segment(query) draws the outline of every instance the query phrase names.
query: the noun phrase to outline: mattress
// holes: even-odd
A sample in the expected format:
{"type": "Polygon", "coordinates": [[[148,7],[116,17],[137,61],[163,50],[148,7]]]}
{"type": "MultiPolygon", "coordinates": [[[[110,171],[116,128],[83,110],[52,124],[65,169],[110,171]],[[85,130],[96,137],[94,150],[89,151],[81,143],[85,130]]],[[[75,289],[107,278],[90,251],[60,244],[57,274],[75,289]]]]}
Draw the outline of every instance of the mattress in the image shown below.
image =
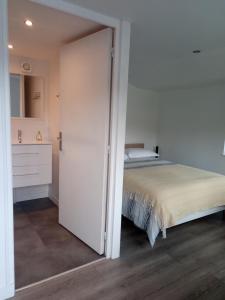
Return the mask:
{"type": "Polygon", "coordinates": [[[151,245],[153,246],[159,231],[175,225],[182,219],[191,214],[213,208],[225,205],[225,176],[215,173],[191,167],[158,160],[159,161],[148,162],[148,164],[137,164],[133,167],[129,167],[125,169],[124,174],[123,211],[123,215],[131,220],[140,228],[147,231],[151,245]]]}

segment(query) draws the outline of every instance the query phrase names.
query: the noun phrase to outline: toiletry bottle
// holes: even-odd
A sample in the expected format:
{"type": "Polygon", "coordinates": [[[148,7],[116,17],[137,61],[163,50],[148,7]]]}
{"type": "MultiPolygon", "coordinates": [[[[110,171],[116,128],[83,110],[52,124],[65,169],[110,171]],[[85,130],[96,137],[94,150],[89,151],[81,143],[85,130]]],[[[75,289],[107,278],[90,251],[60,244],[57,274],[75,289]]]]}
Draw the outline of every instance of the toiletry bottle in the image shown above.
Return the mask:
{"type": "Polygon", "coordinates": [[[36,136],[36,141],[40,143],[42,142],[42,136],[40,131],[39,130],[36,136]]]}

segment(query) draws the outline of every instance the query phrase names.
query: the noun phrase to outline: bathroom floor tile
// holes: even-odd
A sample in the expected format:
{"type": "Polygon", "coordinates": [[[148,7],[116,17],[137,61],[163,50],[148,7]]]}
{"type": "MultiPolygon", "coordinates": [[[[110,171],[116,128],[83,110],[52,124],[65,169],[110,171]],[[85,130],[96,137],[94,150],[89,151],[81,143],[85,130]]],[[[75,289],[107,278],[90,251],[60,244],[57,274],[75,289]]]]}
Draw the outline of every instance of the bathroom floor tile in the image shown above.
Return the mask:
{"type": "Polygon", "coordinates": [[[16,288],[19,288],[69,270],[98,259],[102,257],[99,255],[58,223],[58,209],[56,205],[51,202],[48,198],[26,201],[14,204],[14,225],[15,247],[15,264],[16,288]]]}
{"type": "Polygon", "coordinates": [[[54,207],[55,207],[55,204],[48,198],[43,198],[41,199],[37,199],[33,200],[23,201],[19,203],[21,207],[23,210],[24,211],[28,213],[35,211],[39,211],[54,207]]]}

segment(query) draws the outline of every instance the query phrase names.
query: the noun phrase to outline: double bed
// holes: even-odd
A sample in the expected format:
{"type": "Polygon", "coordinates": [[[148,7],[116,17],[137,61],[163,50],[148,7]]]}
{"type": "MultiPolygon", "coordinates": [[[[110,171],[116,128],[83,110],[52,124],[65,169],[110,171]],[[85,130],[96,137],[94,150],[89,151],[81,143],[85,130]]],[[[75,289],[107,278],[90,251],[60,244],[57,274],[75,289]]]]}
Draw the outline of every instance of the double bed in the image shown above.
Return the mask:
{"type": "MultiPolygon", "coordinates": [[[[138,227],[146,231],[151,245],[153,246],[158,235],[162,231],[163,237],[166,238],[166,230],[171,227],[214,213],[225,210],[225,176],[215,173],[195,168],[158,159],[152,160],[133,160],[125,162],[123,194],[123,205],[122,214],[133,222],[138,227]]],[[[136,148],[143,148],[144,144],[136,144],[136,148]]],[[[131,145],[134,149],[135,144],[131,145]]]]}

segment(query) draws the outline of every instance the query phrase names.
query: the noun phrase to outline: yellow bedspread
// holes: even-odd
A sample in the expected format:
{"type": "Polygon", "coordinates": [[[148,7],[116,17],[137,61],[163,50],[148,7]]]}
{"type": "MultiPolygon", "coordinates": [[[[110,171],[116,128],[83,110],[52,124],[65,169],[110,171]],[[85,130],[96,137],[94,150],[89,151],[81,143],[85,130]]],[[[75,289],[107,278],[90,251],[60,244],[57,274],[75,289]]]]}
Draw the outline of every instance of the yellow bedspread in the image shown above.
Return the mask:
{"type": "Polygon", "coordinates": [[[142,201],[146,202],[147,201],[152,208],[160,223],[160,228],[167,228],[177,224],[177,222],[190,214],[201,211],[220,206],[225,205],[225,176],[210,172],[182,165],[174,164],[176,165],[168,165],[130,169],[125,170],[124,179],[124,191],[127,192],[135,193],[135,197],[142,201]]]}

